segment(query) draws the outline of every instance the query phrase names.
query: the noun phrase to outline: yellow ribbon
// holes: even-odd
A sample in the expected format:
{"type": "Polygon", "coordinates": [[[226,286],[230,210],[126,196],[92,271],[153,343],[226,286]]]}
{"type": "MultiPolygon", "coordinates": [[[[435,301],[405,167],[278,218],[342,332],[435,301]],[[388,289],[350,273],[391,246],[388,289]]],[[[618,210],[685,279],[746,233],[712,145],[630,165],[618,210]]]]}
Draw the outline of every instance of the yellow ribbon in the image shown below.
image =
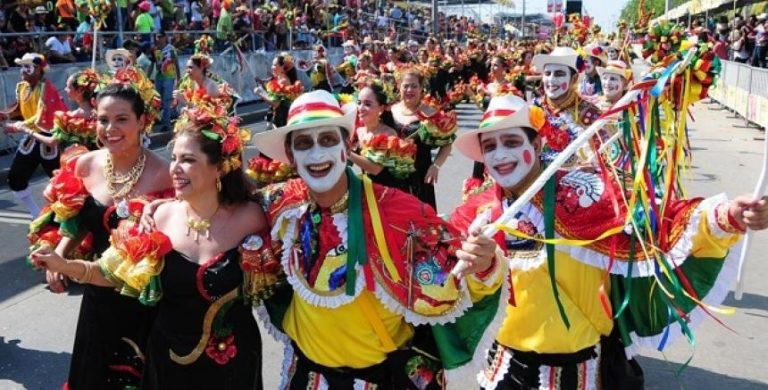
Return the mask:
{"type": "Polygon", "coordinates": [[[588,240],[566,239],[562,238],[558,239],[548,239],[537,237],[532,237],[518,230],[503,224],[497,224],[496,227],[500,230],[520,238],[533,240],[547,244],[574,246],[586,246],[601,240],[623,231],[623,226],[618,226],[610,229],[601,234],[600,236],[594,239],[588,240]]]}
{"type": "Polygon", "coordinates": [[[371,181],[367,176],[363,175],[362,178],[365,194],[374,233],[375,241],[378,247],[383,262],[393,281],[397,283],[401,281],[400,277],[391,257],[383,230],[383,227],[381,219],[373,190],[373,186],[371,181]]]}

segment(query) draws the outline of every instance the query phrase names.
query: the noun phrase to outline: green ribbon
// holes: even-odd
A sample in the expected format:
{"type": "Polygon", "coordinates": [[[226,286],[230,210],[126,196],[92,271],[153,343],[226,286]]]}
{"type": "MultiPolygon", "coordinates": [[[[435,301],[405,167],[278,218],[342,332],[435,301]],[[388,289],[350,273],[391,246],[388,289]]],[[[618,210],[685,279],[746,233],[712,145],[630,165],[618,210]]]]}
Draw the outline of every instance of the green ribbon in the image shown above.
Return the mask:
{"type": "MultiPolygon", "coordinates": [[[[544,206],[545,238],[548,240],[554,239],[555,198],[556,186],[556,176],[554,175],[548,179],[544,189],[544,206]]],[[[560,298],[556,280],[555,269],[555,248],[554,244],[546,243],[547,261],[551,285],[560,316],[567,329],[570,329],[570,324],[563,305],[560,298]]]]}
{"type": "Polygon", "coordinates": [[[348,227],[347,231],[348,237],[347,244],[348,246],[346,270],[346,294],[352,296],[355,294],[356,274],[355,268],[356,264],[364,265],[367,259],[366,242],[364,232],[364,227],[362,205],[363,201],[362,196],[362,182],[357,176],[351,168],[347,167],[346,172],[348,183],[349,198],[348,205],[348,227]]]}

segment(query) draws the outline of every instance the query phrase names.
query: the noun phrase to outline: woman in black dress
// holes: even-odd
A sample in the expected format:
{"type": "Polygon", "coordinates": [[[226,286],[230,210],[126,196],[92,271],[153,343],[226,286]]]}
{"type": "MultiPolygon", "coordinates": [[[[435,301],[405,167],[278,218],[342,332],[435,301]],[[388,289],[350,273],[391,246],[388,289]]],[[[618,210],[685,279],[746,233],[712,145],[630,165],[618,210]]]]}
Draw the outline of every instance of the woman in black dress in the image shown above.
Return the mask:
{"type": "MultiPolygon", "coordinates": [[[[33,222],[33,237],[45,237],[44,231],[54,227],[62,235],[60,242],[33,242],[33,248],[42,245],[56,246],[56,254],[66,257],[72,255],[88,232],[92,236],[94,252],[98,258],[109,246],[109,235],[119,221],[129,217],[128,199],[161,197],[171,186],[167,162],[142,146],[142,133],[150,127],[157,115],[147,113],[148,102],[138,93],[140,86],[127,84],[133,70],[127,70],[116,76],[117,82],[106,87],[97,97],[96,130],[102,149],[74,157],[65,162],[44,193],[54,207],[46,207],[36,222],[49,222],[48,226],[39,226],[33,222]],[[52,226],[54,214],[58,223],[56,227],[52,226]]],[[[128,386],[138,386],[143,368],[142,357],[154,311],[132,299],[122,296],[109,287],[85,285],[75,337],[67,384],[69,389],[123,389],[128,386]]],[[[48,270],[46,275],[50,289],[56,293],[64,292],[67,284],[67,276],[48,270]]],[[[143,90],[155,91],[151,86],[143,90]]]]}
{"type": "Polygon", "coordinates": [[[395,129],[395,122],[389,107],[395,100],[394,92],[391,87],[377,81],[368,83],[358,93],[357,114],[360,125],[354,132],[353,139],[357,144],[356,151],[350,153],[350,160],[357,165],[376,183],[401,190],[415,195],[415,188],[409,178],[415,170],[415,162],[416,144],[411,140],[401,139],[395,129]]]}
{"type": "Polygon", "coordinates": [[[395,128],[401,138],[414,141],[417,147],[415,159],[415,171],[409,178],[414,194],[422,201],[436,208],[434,185],[437,181],[440,168],[450,154],[451,146],[457,128],[455,112],[447,112],[439,111],[422,103],[424,91],[424,79],[417,69],[406,69],[400,73],[398,82],[400,101],[392,106],[391,110],[395,121],[395,128]],[[432,153],[433,148],[440,148],[433,162],[432,153]]]}
{"type": "Polygon", "coordinates": [[[44,247],[31,255],[33,264],[80,278],[84,282],[118,289],[123,296],[148,305],[157,305],[157,316],[152,325],[146,352],[146,363],[141,389],[261,389],[261,342],[258,327],[251,312],[251,300],[261,299],[269,280],[275,281],[279,263],[268,249],[268,227],[261,207],[251,199],[242,168],[243,132],[225,116],[216,116],[212,108],[204,111],[200,107],[186,110],[177,124],[170,168],[176,199],[160,204],[154,212],[155,231],[139,232],[135,219],[121,225],[113,234],[112,245],[100,258],[97,265],[79,260],[65,260],[44,247]],[[272,269],[272,274],[261,273],[272,269]]]}
{"type": "Polygon", "coordinates": [[[274,58],[272,65],[272,78],[263,85],[256,86],[254,93],[263,99],[271,108],[271,122],[276,129],[285,126],[288,115],[288,111],[292,102],[305,91],[303,85],[298,79],[297,73],[292,56],[287,53],[281,53],[274,58]]]}

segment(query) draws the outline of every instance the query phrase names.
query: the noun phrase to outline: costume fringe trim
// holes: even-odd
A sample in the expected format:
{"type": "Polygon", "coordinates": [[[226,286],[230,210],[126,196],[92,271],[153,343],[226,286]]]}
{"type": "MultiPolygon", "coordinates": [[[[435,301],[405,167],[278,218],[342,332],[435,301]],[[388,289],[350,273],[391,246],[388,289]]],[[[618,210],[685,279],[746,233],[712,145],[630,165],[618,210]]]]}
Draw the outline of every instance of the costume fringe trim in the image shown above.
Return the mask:
{"type": "MultiPolygon", "coordinates": [[[[699,224],[701,217],[705,213],[712,213],[716,206],[728,200],[723,193],[719,195],[705,199],[695,209],[687,226],[679,239],[667,254],[671,265],[675,268],[681,266],[690,255],[693,245],[694,238],[699,232],[699,224]]],[[[557,245],[556,250],[567,254],[572,258],[584,264],[605,270],[607,270],[610,263],[610,257],[601,253],[585,247],[557,245]]],[[[615,260],[609,272],[614,275],[624,276],[628,275],[629,267],[633,266],[632,273],[633,277],[647,277],[655,275],[655,264],[653,259],[639,258],[631,263],[621,260],[615,260]]],[[[546,256],[544,250],[541,250],[539,256],[534,258],[520,259],[511,258],[509,264],[511,270],[518,270],[524,272],[536,269],[546,264],[546,256]]],[[[537,220],[540,215],[540,211],[534,207],[530,207],[528,214],[529,219],[537,220]]],[[[720,231],[715,219],[710,216],[709,225],[714,234],[720,231]]],[[[556,234],[557,239],[563,239],[560,235],[556,234]]]]}
{"type": "MultiPolygon", "coordinates": [[[[740,254],[741,252],[741,246],[737,242],[725,258],[723,268],[717,277],[715,283],[706,296],[700,300],[705,304],[711,306],[718,306],[724,301],[730,291],[737,274],[740,254]]],[[[666,332],[666,328],[657,335],[651,336],[639,336],[634,332],[630,333],[632,344],[625,348],[625,353],[629,359],[639,353],[641,348],[650,348],[658,350],[662,340],[666,332]]],[[[692,331],[701,323],[703,319],[709,316],[700,306],[689,313],[689,319],[688,326],[692,331]]],[[[678,338],[683,335],[680,326],[676,321],[669,325],[669,334],[665,346],[669,346],[678,338]]],[[[710,225],[717,222],[711,221],[710,225]]]]}
{"type": "MultiPolygon", "coordinates": [[[[512,353],[507,349],[500,345],[499,345],[497,355],[494,359],[501,359],[497,366],[494,363],[492,377],[487,377],[485,367],[476,375],[477,382],[482,389],[492,390],[496,389],[498,384],[504,377],[508,371],[510,366],[510,361],[512,357],[512,353]],[[498,358],[498,354],[502,354],[502,356],[498,358]]],[[[485,350],[487,356],[489,350],[485,350]]]]}
{"type": "MultiPolygon", "coordinates": [[[[327,308],[336,308],[350,303],[358,297],[364,288],[365,284],[364,276],[359,265],[356,266],[356,273],[355,292],[353,296],[346,295],[342,289],[338,289],[338,293],[330,293],[327,295],[320,295],[315,292],[299,279],[294,272],[291,263],[291,255],[293,251],[293,244],[292,246],[299,220],[307,210],[308,205],[301,205],[303,206],[286,211],[279,216],[276,221],[271,232],[272,240],[281,240],[283,243],[283,251],[281,260],[281,264],[286,275],[286,279],[298,295],[312,306],[327,308]],[[283,224],[285,224],[284,236],[280,237],[280,231],[283,224]]],[[[346,237],[346,222],[334,216],[333,221],[338,229],[344,229],[341,237],[346,237]]]]}
{"type": "Polygon", "coordinates": [[[270,320],[269,314],[266,309],[263,305],[252,305],[252,314],[255,319],[261,324],[265,331],[277,341],[286,344],[290,344],[290,340],[287,335],[274,326],[270,320]]]}
{"type": "MultiPolygon", "coordinates": [[[[458,303],[449,313],[445,313],[438,316],[427,316],[417,313],[403,305],[385,291],[385,289],[380,283],[376,282],[376,287],[374,293],[376,297],[387,309],[396,314],[403,316],[405,321],[415,326],[427,324],[434,325],[439,325],[453,322],[471,307],[472,303],[468,288],[463,278],[459,283],[460,295],[458,303]]],[[[364,281],[357,283],[357,287],[363,285],[364,281]]]]}
{"type": "MultiPolygon", "coordinates": [[[[452,386],[465,378],[476,375],[477,380],[481,387],[489,389],[493,389],[498,381],[494,382],[492,386],[489,386],[482,381],[487,381],[485,371],[489,349],[493,344],[506,316],[506,309],[510,295],[511,284],[507,270],[503,269],[504,275],[499,300],[498,308],[491,322],[484,331],[470,361],[464,365],[455,369],[445,370],[446,380],[448,389],[459,389],[459,387],[452,386]]],[[[504,364],[508,367],[509,357],[507,357],[504,364]]],[[[500,264],[500,268],[505,268],[500,264]]]]}

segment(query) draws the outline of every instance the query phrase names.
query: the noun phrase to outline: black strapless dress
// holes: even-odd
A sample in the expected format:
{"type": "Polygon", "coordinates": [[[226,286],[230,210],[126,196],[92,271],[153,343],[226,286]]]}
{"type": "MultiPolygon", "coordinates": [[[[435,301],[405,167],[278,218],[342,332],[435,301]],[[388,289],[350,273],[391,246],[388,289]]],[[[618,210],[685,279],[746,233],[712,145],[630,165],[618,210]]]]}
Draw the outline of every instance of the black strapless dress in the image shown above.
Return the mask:
{"type": "Polygon", "coordinates": [[[236,247],[199,265],[191,261],[183,254],[174,250],[165,255],[163,271],[159,275],[164,294],[158,304],[158,314],[152,327],[147,350],[147,360],[142,389],[262,389],[261,362],[261,341],[258,326],[251,312],[251,306],[244,303],[239,292],[243,281],[239,252],[236,247]],[[234,290],[238,296],[230,301],[227,297],[234,290]],[[211,338],[201,339],[207,327],[211,338]],[[208,318],[214,318],[210,323],[206,323],[206,314],[210,311],[208,318]],[[172,354],[185,359],[184,365],[179,358],[171,358],[172,354]]]}
{"type": "MultiPolygon", "coordinates": [[[[78,320],[68,379],[68,386],[70,390],[124,389],[131,386],[138,388],[140,383],[144,365],[143,359],[144,350],[156,309],[143,305],[136,299],[121,295],[112,288],[89,285],[85,285],[78,320]]],[[[91,232],[93,236],[93,245],[96,258],[109,247],[110,230],[116,228],[119,220],[114,208],[103,205],[92,197],[87,197],[79,216],[81,229],[91,232]]]]}
{"type": "Polygon", "coordinates": [[[414,195],[423,202],[430,205],[436,210],[436,201],[434,189],[434,185],[425,183],[424,180],[428,170],[433,161],[432,158],[432,147],[424,143],[418,135],[413,134],[418,131],[421,124],[419,121],[412,122],[408,124],[402,124],[396,121],[396,130],[401,138],[407,138],[410,136],[414,139],[417,147],[415,159],[415,172],[405,179],[409,184],[409,192],[414,195]]]}

